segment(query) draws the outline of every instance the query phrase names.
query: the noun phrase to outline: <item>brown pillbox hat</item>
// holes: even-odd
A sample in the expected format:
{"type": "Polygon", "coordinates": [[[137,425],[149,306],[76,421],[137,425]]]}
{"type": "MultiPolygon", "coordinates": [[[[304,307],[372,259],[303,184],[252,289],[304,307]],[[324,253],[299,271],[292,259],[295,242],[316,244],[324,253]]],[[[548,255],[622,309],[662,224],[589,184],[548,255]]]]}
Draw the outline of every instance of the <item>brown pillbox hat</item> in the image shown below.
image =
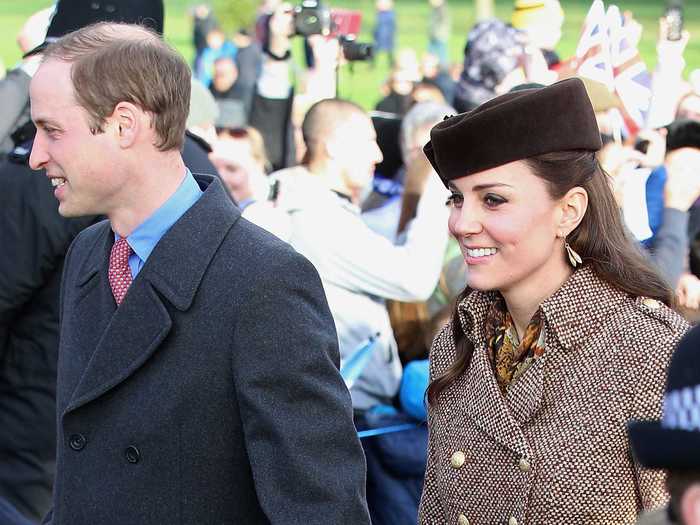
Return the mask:
{"type": "Polygon", "coordinates": [[[446,186],[448,181],[515,161],[551,152],[571,150],[583,150],[596,151],[602,147],[601,140],[594,112],[583,82],[576,78],[570,78],[547,87],[511,92],[495,98],[466,113],[449,117],[432,128],[429,141],[424,148],[424,153],[446,186]]]}

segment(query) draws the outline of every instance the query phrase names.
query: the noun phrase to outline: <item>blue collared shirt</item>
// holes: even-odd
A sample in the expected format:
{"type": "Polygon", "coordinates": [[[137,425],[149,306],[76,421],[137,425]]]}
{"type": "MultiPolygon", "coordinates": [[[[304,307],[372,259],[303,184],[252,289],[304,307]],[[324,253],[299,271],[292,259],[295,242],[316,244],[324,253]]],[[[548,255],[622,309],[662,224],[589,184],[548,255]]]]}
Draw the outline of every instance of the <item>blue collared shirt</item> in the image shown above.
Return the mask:
{"type": "MultiPolygon", "coordinates": [[[[129,262],[132,278],[136,277],[157,244],[174,223],[200,198],[203,193],[188,168],[185,178],[174,194],[159,208],[126,238],[134,253],[130,255],[129,262]]],[[[115,241],[121,237],[115,231],[115,241]]]]}

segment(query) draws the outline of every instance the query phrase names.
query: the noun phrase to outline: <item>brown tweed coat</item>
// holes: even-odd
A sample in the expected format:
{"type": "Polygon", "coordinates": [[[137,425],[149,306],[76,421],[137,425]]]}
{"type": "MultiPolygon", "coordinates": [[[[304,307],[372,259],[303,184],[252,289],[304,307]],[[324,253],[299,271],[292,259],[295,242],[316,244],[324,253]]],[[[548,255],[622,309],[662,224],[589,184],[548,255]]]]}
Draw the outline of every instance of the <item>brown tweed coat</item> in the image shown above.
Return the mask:
{"type": "MultiPolygon", "coordinates": [[[[475,344],[470,368],[442,393],[436,404],[429,409],[430,438],[427,469],[419,516],[420,524],[484,525],[489,524],[633,524],[639,511],[663,505],[667,500],[662,472],[643,470],[631,458],[625,423],[631,418],[644,419],[659,418],[667,365],[674,346],[689,326],[679,315],[655,300],[628,296],[601,281],[588,266],[578,270],[556,293],[542,304],[545,335],[545,352],[508,390],[505,397],[499,391],[486,349],[483,323],[494,293],[474,292],[459,305],[459,319],[468,338],[475,344]]],[[[430,354],[431,379],[443,374],[457,356],[449,323],[436,338],[430,354]]]]}

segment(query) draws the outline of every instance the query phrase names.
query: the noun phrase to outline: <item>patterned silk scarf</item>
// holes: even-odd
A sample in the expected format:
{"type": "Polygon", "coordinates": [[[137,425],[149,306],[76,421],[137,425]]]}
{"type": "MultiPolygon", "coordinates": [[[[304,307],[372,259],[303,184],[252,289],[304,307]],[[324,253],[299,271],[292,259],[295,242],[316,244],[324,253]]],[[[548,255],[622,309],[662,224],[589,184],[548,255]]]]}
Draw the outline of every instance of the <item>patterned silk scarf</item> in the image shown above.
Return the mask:
{"type": "Polygon", "coordinates": [[[486,319],[486,333],[489,357],[493,365],[496,378],[500,390],[504,393],[509,385],[524,373],[534,360],[543,355],[544,351],[544,334],[541,313],[539,309],[528,324],[522,341],[518,340],[518,335],[503,298],[500,295],[492,305],[486,319]]]}

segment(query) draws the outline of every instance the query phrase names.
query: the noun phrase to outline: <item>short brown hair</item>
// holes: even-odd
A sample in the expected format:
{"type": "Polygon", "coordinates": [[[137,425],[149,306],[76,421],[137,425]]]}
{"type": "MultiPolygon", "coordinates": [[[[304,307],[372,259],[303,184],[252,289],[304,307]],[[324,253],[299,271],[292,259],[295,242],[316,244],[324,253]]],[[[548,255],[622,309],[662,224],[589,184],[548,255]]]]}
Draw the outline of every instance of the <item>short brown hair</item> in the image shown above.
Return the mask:
{"type": "Polygon", "coordinates": [[[352,116],[357,114],[369,117],[362,107],[350,101],[339,99],[324,99],[315,103],[308,111],[302,124],[302,134],[307,150],[302,164],[306,164],[321,151],[325,142],[337,127],[348,120],[352,116]]]}
{"type": "Polygon", "coordinates": [[[159,138],[155,146],[162,151],[182,148],[190,100],[191,76],[189,67],[180,54],[167,44],[154,32],[142,26],[102,22],[85,27],[64,36],[48,46],[44,52],[44,60],[55,59],[71,63],[71,76],[77,102],[89,113],[91,126],[95,132],[102,132],[106,120],[119,102],[130,102],[151,114],[151,124],[159,138]]]}

